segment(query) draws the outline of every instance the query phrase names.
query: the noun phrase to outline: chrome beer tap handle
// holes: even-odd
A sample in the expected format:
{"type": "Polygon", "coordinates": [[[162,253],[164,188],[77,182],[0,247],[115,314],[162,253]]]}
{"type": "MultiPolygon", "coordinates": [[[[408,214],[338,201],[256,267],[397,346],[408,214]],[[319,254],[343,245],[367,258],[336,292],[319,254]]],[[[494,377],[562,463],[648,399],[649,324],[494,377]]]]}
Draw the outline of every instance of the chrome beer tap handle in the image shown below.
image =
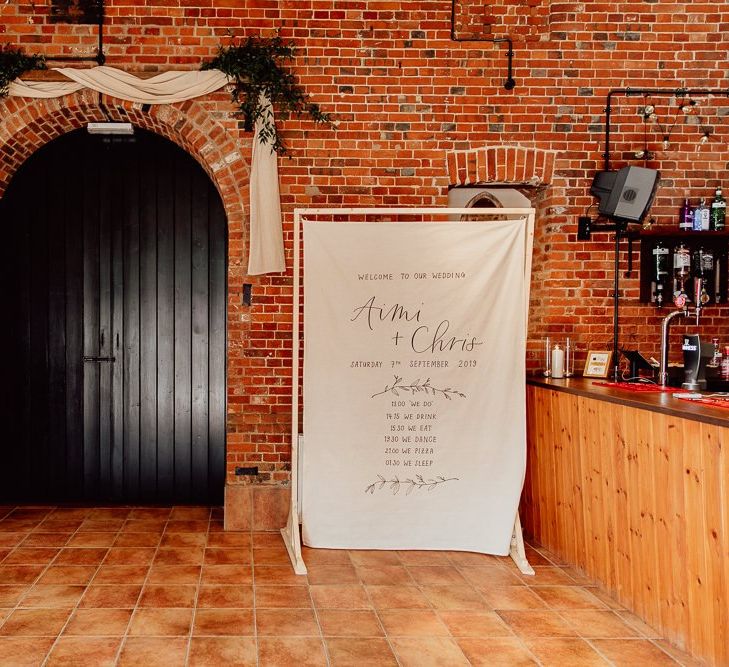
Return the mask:
{"type": "Polygon", "coordinates": [[[668,337],[669,327],[672,320],[677,317],[687,317],[689,314],[688,308],[684,306],[683,308],[673,311],[663,318],[661,326],[661,349],[659,373],[659,384],[666,387],[668,383],[668,337]]]}

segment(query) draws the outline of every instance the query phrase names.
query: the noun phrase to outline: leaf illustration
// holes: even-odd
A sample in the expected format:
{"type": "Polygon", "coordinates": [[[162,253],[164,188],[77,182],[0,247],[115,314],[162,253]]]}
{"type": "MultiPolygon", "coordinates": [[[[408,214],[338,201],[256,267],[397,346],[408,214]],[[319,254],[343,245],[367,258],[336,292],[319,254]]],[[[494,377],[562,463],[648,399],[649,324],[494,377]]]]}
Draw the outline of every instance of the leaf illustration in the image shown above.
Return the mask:
{"type": "Polygon", "coordinates": [[[406,487],[405,495],[410,495],[414,490],[426,488],[429,492],[441,484],[452,481],[458,481],[458,478],[447,478],[440,476],[434,479],[425,480],[421,475],[416,475],[414,480],[410,478],[401,481],[397,475],[391,479],[387,479],[378,473],[378,480],[372,483],[365,488],[365,493],[374,494],[375,490],[381,489],[387,484],[393,495],[397,495],[404,484],[406,487]]]}
{"type": "Polygon", "coordinates": [[[429,377],[422,384],[420,377],[409,384],[404,384],[402,377],[395,375],[392,385],[385,385],[383,390],[371,395],[372,398],[389,393],[399,397],[401,392],[414,394],[424,392],[428,395],[432,394],[434,396],[441,394],[448,400],[452,399],[451,394],[462,398],[466,398],[465,394],[450,387],[441,389],[431,386],[429,377]]]}

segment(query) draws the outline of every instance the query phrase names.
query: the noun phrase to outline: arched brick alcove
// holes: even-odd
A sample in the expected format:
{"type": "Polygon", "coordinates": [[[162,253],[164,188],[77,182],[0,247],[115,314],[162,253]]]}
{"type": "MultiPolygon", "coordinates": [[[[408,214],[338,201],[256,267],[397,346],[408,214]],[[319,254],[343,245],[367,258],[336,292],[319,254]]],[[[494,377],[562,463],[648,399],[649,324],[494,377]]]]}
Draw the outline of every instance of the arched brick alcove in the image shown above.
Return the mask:
{"type": "Polygon", "coordinates": [[[536,221],[532,261],[532,274],[527,352],[527,368],[532,371],[540,367],[542,352],[543,335],[565,336],[572,333],[562,314],[570,290],[574,289],[575,281],[569,273],[574,263],[569,257],[571,250],[569,239],[570,222],[565,216],[566,188],[565,167],[558,150],[514,145],[497,145],[447,152],[446,157],[449,187],[500,185],[515,187],[529,198],[536,211],[536,221]],[[554,297],[555,290],[563,293],[565,297],[554,297]]]}
{"type": "Polygon", "coordinates": [[[166,137],[192,155],[209,175],[219,192],[227,214],[230,240],[238,247],[231,248],[231,258],[241,256],[248,197],[246,186],[249,180],[250,139],[246,138],[244,144],[235,140],[223,125],[217,121],[200,102],[194,100],[172,105],[157,105],[148,107],[103,96],[88,90],[60,98],[44,99],[7,98],[0,105],[0,197],[5,190],[15,172],[26,159],[39,148],[56,137],[92,122],[116,121],[128,122],[166,137]]]}
{"type": "Polygon", "coordinates": [[[447,163],[449,182],[451,186],[497,183],[522,184],[532,186],[551,185],[553,177],[557,151],[523,146],[499,145],[497,146],[487,146],[461,151],[451,151],[447,153],[447,163]]]}

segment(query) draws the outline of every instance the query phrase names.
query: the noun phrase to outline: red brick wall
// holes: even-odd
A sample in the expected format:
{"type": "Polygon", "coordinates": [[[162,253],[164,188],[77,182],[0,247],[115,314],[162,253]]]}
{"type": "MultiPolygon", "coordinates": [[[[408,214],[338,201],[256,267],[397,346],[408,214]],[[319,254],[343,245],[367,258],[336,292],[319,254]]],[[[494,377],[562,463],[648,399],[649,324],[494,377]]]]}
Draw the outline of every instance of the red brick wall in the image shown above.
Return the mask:
{"type": "MultiPolygon", "coordinates": [[[[447,155],[488,146],[537,148],[554,158],[552,177],[531,190],[538,214],[534,253],[529,364],[536,368],[542,336],[575,338],[581,351],[611,346],[612,243],[609,234],[596,234],[590,243],[575,241],[576,220],[594,201],[588,191],[593,174],[603,166],[605,101],[609,89],[627,87],[726,87],[729,7],[724,3],[669,2],[616,2],[550,3],[545,0],[457,0],[456,36],[513,36],[516,89],[505,91],[506,46],[476,41],[451,41],[451,0],[240,0],[143,2],[139,0],[109,0],[105,30],[109,65],[135,70],[193,69],[230,35],[269,34],[276,27],[302,49],[293,67],[316,101],[337,117],[337,129],[317,127],[302,119],[281,124],[292,155],[280,161],[281,188],[290,265],[293,208],[309,206],[445,205],[450,182],[447,155]]],[[[229,480],[236,464],[258,465],[262,473],[257,481],[277,483],[287,480],[292,306],[291,275],[259,278],[245,276],[247,159],[251,145],[223,92],[195,102],[144,112],[108,99],[113,115],[158,130],[192,152],[212,176],[225,200],[230,225],[229,480]],[[253,306],[241,306],[242,284],[253,282],[253,306]]],[[[697,114],[679,118],[671,137],[671,151],[660,150],[661,133],[651,126],[648,141],[656,156],[647,166],[660,169],[664,180],[652,213],[658,224],[672,227],[683,195],[710,197],[717,182],[726,181],[729,100],[701,98],[697,114]],[[713,128],[712,141],[699,148],[697,122],[713,128]]],[[[0,191],[27,154],[54,136],[99,115],[96,95],[77,95],[59,102],[0,101],[0,191]]],[[[50,55],[92,54],[97,40],[92,27],[50,24],[47,3],[0,3],[0,40],[50,55]]],[[[637,304],[637,280],[623,280],[622,339],[656,356],[660,316],[653,307],[637,304]]],[[[643,143],[643,128],[636,110],[646,103],[642,98],[614,98],[612,166],[643,163],[630,158],[643,143]]],[[[701,330],[729,341],[726,307],[712,307],[701,330]]],[[[672,122],[676,98],[653,97],[661,125],[672,122]]]]}

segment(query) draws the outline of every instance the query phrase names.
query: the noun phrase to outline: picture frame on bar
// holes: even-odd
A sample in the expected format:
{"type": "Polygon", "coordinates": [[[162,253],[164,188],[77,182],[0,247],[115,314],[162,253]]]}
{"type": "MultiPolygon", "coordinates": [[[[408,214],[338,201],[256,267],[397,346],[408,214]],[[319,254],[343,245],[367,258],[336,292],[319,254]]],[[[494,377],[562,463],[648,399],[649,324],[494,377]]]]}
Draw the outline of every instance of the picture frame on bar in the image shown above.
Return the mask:
{"type": "Polygon", "coordinates": [[[589,350],[586,359],[583,371],[583,377],[606,378],[609,372],[612,351],[594,350],[589,350]]]}

